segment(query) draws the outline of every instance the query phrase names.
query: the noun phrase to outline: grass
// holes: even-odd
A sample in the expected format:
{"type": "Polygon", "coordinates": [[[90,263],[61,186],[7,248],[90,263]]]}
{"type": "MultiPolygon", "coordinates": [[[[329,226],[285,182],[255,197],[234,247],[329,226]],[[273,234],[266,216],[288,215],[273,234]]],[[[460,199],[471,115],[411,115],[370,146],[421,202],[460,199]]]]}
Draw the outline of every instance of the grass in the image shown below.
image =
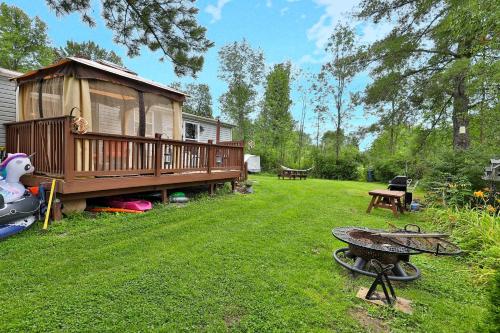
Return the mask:
{"type": "Polygon", "coordinates": [[[400,225],[417,222],[418,216],[407,214],[397,221],[388,210],[376,210],[369,214],[365,213],[369,200],[367,191],[378,186],[366,183],[318,180],[296,181],[278,181],[274,177],[253,177],[256,194],[250,195],[227,195],[214,198],[203,198],[184,207],[162,206],[142,215],[107,215],[94,219],[75,216],[52,225],[47,233],[42,232],[39,225],[26,232],[0,243],[0,307],[2,311],[0,332],[47,331],[291,331],[358,332],[362,331],[421,332],[475,332],[478,323],[486,313],[486,293],[483,287],[474,285],[472,273],[461,258],[420,255],[411,260],[423,270],[422,278],[415,282],[396,285],[396,293],[413,301],[414,315],[407,315],[388,308],[376,307],[354,297],[359,286],[369,286],[371,279],[363,277],[352,279],[343,268],[332,262],[331,251],[344,245],[332,237],[331,230],[334,226],[350,225],[386,227],[388,222],[400,225]]]}

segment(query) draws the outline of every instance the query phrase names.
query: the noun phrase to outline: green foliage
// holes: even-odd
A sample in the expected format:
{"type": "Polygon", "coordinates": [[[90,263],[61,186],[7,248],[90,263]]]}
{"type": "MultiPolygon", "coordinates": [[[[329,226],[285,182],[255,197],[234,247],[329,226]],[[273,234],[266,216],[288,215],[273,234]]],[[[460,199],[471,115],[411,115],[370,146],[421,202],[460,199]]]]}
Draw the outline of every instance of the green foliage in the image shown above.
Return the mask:
{"type": "Polygon", "coordinates": [[[77,42],[69,40],[64,47],[61,47],[55,51],[60,58],[75,56],[96,61],[99,60],[104,60],[109,61],[118,65],[123,66],[122,60],[113,50],[109,51],[101,47],[93,41],[77,42]]]}
{"type": "Polygon", "coordinates": [[[465,176],[453,176],[449,174],[443,174],[440,179],[437,179],[431,182],[424,183],[427,190],[426,199],[426,203],[433,206],[449,207],[447,206],[458,208],[468,206],[472,197],[472,193],[471,184],[465,176]]]}
{"type": "Polygon", "coordinates": [[[191,83],[186,85],[185,92],[189,95],[183,105],[183,111],[189,113],[205,117],[212,118],[212,98],[209,86],[206,84],[191,83]]]}
{"type": "Polygon", "coordinates": [[[429,171],[424,180],[426,181],[436,179],[443,178],[443,175],[450,175],[456,177],[466,177],[471,184],[473,189],[480,189],[486,185],[485,181],[481,178],[484,173],[484,167],[489,165],[489,160],[495,155],[490,155],[489,151],[485,152],[481,149],[470,149],[467,151],[461,151],[455,152],[450,150],[442,152],[432,160],[432,168],[429,168],[429,171]]]}
{"type": "Polygon", "coordinates": [[[224,46],[218,51],[219,63],[218,77],[223,80],[228,84],[228,91],[220,97],[221,112],[238,126],[234,134],[235,139],[241,139],[246,140],[251,137],[251,124],[250,115],[255,109],[255,98],[257,94],[256,88],[260,85],[264,71],[264,56],[262,50],[254,50],[244,38],[241,42],[236,42],[224,46]]]}
{"type": "Polygon", "coordinates": [[[391,108],[389,102],[397,100],[394,88],[403,90],[402,96],[412,103],[408,107],[419,112],[415,114],[419,122],[432,129],[441,123],[448,123],[451,134],[449,144],[453,144],[454,150],[469,149],[471,142],[471,119],[478,113],[486,114],[488,110],[497,109],[498,97],[496,86],[499,62],[497,55],[500,49],[498,35],[500,6],[498,1],[481,0],[461,1],[432,0],[426,1],[386,0],[376,1],[364,0],[361,4],[356,16],[363,20],[371,20],[376,23],[387,20],[395,24],[393,30],[382,39],[375,42],[366,50],[358,54],[358,60],[370,67],[373,82],[368,88],[368,103],[373,106],[378,106],[380,111],[388,115],[400,107],[391,108]],[[461,133],[460,128],[466,128],[465,133],[461,133]]]}
{"type": "Polygon", "coordinates": [[[291,63],[276,64],[267,76],[266,87],[262,109],[255,124],[255,138],[256,144],[266,151],[266,160],[273,159],[275,165],[285,163],[286,152],[288,148],[296,142],[291,140],[293,136],[294,122],[290,109],[292,102],[290,99],[290,83],[291,79],[290,75],[291,63]]]}
{"type": "MultiPolygon", "coordinates": [[[[203,54],[214,44],[205,37],[206,29],[198,24],[196,18],[198,11],[191,0],[166,1],[141,0],[137,1],[121,0],[101,0],[102,15],[107,27],[113,31],[115,43],[127,46],[129,57],[139,56],[141,47],[147,47],[153,52],[158,51],[162,54],[161,61],[167,58],[173,63],[175,73],[179,76],[189,75],[194,76],[202,69],[204,61],[203,54]]],[[[89,14],[92,10],[92,0],[46,0],[49,7],[55,11],[57,15],[65,15],[73,13],[80,13],[84,22],[91,26],[95,26],[95,21],[89,14]]]]}
{"type": "Polygon", "coordinates": [[[50,41],[47,35],[47,25],[38,17],[31,18],[19,8],[15,6],[10,6],[4,3],[0,3],[0,67],[23,72],[50,64],[54,58],[54,53],[50,46],[50,41]]]}
{"type": "Polygon", "coordinates": [[[312,171],[312,175],[319,178],[331,179],[352,180],[356,180],[358,177],[358,164],[354,159],[340,158],[338,159],[331,155],[327,156],[328,155],[317,154],[314,159],[314,168],[312,171]]]}
{"type": "Polygon", "coordinates": [[[490,312],[485,321],[485,324],[487,332],[495,333],[500,331],[500,269],[497,269],[493,280],[490,295],[490,312]]]}
{"type": "Polygon", "coordinates": [[[466,254],[467,260],[474,265],[478,281],[482,283],[488,282],[492,278],[495,271],[500,268],[500,217],[498,214],[494,215],[485,210],[473,209],[466,209],[454,207],[446,209],[427,209],[425,215],[439,230],[451,232],[452,240],[456,242],[466,254]]]}

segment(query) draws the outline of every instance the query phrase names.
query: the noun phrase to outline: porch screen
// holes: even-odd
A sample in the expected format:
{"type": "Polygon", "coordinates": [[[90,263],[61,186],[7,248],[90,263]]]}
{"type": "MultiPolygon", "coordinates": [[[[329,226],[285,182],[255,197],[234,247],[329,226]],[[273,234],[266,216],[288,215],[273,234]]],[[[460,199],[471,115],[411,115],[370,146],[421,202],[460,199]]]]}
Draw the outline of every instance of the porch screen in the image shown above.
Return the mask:
{"type": "Polygon", "coordinates": [[[63,115],[63,89],[64,77],[60,76],[40,81],[25,83],[20,86],[20,101],[19,105],[21,109],[19,115],[20,121],[25,120],[39,119],[43,114],[43,118],[54,117],[63,115]],[[40,106],[39,99],[40,88],[41,86],[42,106],[41,113],[39,107],[40,106]]]}
{"type": "Polygon", "coordinates": [[[91,104],[92,124],[92,131],[97,132],[110,134],[137,135],[134,124],[134,114],[139,111],[138,93],[136,90],[114,83],[97,80],[89,80],[89,87],[91,104]]]}
{"type": "MultiPolygon", "coordinates": [[[[149,93],[145,93],[144,96],[145,111],[146,115],[145,134],[149,137],[154,137],[155,133],[163,134],[162,138],[169,139],[173,139],[173,108],[172,103],[168,98],[158,95],[149,93]]],[[[139,114],[137,110],[135,114],[135,125],[134,127],[135,133],[138,133],[139,125],[139,114]]]]}

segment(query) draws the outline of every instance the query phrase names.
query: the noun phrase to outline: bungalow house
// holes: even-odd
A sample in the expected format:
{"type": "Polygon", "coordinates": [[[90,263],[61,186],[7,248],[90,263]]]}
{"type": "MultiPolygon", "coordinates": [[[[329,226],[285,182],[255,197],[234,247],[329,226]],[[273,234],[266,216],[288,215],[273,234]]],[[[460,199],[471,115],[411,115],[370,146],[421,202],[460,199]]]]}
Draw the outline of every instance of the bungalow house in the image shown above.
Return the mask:
{"type": "MultiPolygon", "coordinates": [[[[0,123],[4,123],[11,122],[16,120],[16,87],[15,82],[11,82],[11,78],[21,75],[21,73],[2,68],[0,68],[0,123]]],[[[6,143],[5,140],[5,128],[2,126],[0,126],[0,147],[4,147],[6,143]]]]}
{"type": "Polygon", "coordinates": [[[243,169],[243,143],[231,141],[231,125],[215,120],[182,113],[182,104],[187,95],[178,90],[140,77],[132,71],[108,62],[96,62],[81,58],[69,57],[49,66],[15,77],[18,88],[17,121],[5,124],[7,137],[6,143],[8,152],[36,153],[34,157],[35,174],[22,179],[28,185],[37,185],[53,178],[57,179],[57,191],[63,202],[100,196],[159,190],[166,197],[166,190],[173,187],[207,184],[213,190],[213,184],[226,181],[233,182],[239,178],[243,169]]]}

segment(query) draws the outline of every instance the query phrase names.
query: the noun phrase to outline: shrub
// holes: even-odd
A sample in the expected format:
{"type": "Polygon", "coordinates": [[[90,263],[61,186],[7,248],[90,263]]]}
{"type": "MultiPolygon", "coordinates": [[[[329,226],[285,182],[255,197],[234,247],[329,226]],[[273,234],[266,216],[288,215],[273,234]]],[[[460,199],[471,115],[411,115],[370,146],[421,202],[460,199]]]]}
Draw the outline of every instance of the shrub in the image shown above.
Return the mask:
{"type": "Polygon", "coordinates": [[[314,161],[314,168],[312,172],[312,175],[319,178],[331,179],[354,180],[358,178],[358,165],[357,161],[344,158],[337,160],[332,156],[316,155],[314,161]]]}
{"type": "Polygon", "coordinates": [[[466,177],[457,177],[449,174],[445,174],[435,181],[425,182],[424,186],[428,191],[425,197],[426,203],[432,206],[441,206],[445,207],[449,206],[456,207],[463,207],[469,205],[472,195],[471,184],[466,177]]]}
{"type": "Polygon", "coordinates": [[[429,219],[431,223],[440,229],[449,231],[453,240],[468,254],[468,258],[478,270],[478,275],[479,281],[485,282],[491,278],[495,271],[500,268],[500,216],[497,214],[492,214],[485,210],[451,207],[447,209],[430,208],[426,210],[425,216],[429,219]]]}

